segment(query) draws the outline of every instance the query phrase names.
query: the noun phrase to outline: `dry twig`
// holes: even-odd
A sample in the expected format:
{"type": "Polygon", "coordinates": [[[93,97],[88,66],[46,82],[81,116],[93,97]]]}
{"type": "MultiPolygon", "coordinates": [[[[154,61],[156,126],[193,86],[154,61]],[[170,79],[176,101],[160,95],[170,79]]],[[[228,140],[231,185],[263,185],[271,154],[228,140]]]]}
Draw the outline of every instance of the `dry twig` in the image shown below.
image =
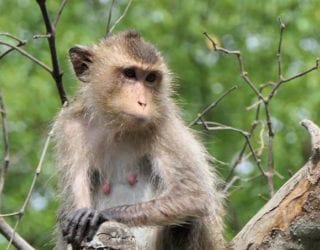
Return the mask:
{"type": "MultiPolygon", "coordinates": [[[[2,197],[5,180],[6,175],[9,167],[10,161],[9,144],[8,133],[7,118],[7,114],[6,107],[4,103],[3,97],[1,91],[0,92],[0,104],[2,123],[2,133],[4,149],[4,158],[3,163],[1,168],[0,179],[0,197],[2,197]]],[[[1,207],[1,199],[0,201],[0,209],[1,207]]]]}
{"type": "MultiPolygon", "coordinates": [[[[261,84],[259,88],[251,81],[244,66],[243,58],[239,50],[231,51],[221,47],[218,47],[214,40],[205,32],[203,33],[211,43],[215,51],[230,55],[236,56],[239,66],[240,74],[244,80],[257,96],[258,100],[255,104],[250,107],[251,108],[257,107],[256,115],[248,134],[241,133],[242,130],[237,129],[226,126],[210,127],[209,130],[230,130],[239,132],[245,136],[246,140],[237,159],[233,165],[227,178],[226,181],[229,182],[233,175],[235,168],[241,161],[248,146],[256,163],[259,164],[259,170],[264,174],[262,174],[267,180],[270,196],[273,196],[274,192],[273,176],[275,175],[276,171],[274,168],[274,156],[273,141],[274,135],[273,126],[271,118],[270,102],[275,95],[277,90],[285,83],[303,76],[319,68],[320,59],[317,59],[315,66],[291,77],[287,78],[283,78],[282,53],[282,44],[285,25],[279,17],[280,29],[280,33],[277,52],[278,78],[277,83],[269,82],[266,84],[261,84]],[[258,156],[254,151],[250,143],[250,138],[253,134],[259,122],[261,106],[263,103],[263,106],[268,133],[267,154],[267,170],[263,170],[262,166],[260,166],[261,158],[260,160],[261,152],[261,148],[258,156]],[[261,91],[267,86],[272,86],[271,90],[268,95],[264,96],[261,91]]],[[[208,121],[202,124],[207,128],[208,121]]],[[[195,119],[197,123],[199,120],[195,119]]]]}
{"type": "MultiPolygon", "coordinates": [[[[12,232],[7,248],[8,250],[10,249],[10,245],[14,242],[16,235],[15,237],[17,227],[23,216],[25,212],[27,205],[28,205],[37,180],[41,172],[43,164],[51,138],[53,137],[53,133],[52,129],[49,133],[42,151],[40,159],[33,178],[28,192],[24,202],[22,206],[18,212],[12,214],[14,214],[18,216],[18,217],[12,232]]],[[[2,217],[1,214],[0,217],[2,217]]]]}
{"type": "MultiPolygon", "coordinates": [[[[5,36],[10,38],[18,42],[16,46],[16,47],[20,47],[26,44],[27,42],[24,40],[22,40],[9,33],[0,33],[0,36],[5,36]]],[[[9,49],[0,54],[0,59],[1,59],[12,51],[15,51],[13,50],[15,49],[10,47],[9,49]]]]}

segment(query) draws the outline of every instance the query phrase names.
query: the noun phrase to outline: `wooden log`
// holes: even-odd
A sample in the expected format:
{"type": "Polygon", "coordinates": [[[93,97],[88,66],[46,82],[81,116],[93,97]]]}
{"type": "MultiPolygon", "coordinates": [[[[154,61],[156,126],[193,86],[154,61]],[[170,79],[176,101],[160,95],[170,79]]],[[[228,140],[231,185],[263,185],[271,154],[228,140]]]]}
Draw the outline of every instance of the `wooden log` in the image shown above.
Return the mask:
{"type": "MultiPolygon", "coordinates": [[[[312,154],[308,162],[290,179],[285,183],[271,199],[244,227],[231,242],[230,249],[242,250],[263,249],[274,249],[278,250],[285,249],[320,249],[320,188],[319,184],[320,174],[320,129],[312,122],[308,120],[303,120],[302,125],[307,128],[311,136],[312,148],[312,154]]],[[[285,155],[282,157],[291,157],[285,155]]]]}
{"type": "Polygon", "coordinates": [[[136,242],[134,237],[127,226],[123,224],[115,222],[110,221],[102,223],[100,226],[92,241],[86,244],[82,249],[90,250],[94,249],[115,250],[137,250],[136,242]]]}

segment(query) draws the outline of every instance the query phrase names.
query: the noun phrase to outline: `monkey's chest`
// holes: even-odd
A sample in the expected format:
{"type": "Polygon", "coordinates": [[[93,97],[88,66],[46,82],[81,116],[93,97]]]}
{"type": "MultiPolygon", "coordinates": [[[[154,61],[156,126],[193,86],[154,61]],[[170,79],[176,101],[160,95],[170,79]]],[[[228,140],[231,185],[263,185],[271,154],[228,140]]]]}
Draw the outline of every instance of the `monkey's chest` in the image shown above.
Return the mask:
{"type": "Polygon", "coordinates": [[[155,178],[152,178],[151,168],[146,160],[143,159],[136,162],[122,161],[115,161],[110,163],[103,169],[97,172],[94,177],[93,193],[94,194],[93,200],[95,208],[99,210],[121,205],[128,205],[151,200],[154,196],[155,184],[154,182],[155,178]]]}
{"type": "MultiPolygon", "coordinates": [[[[156,188],[155,178],[151,178],[151,173],[145,165],[129,165],[113,170],[108,174],[101,174],[94,178],[99,178],[95,185],[94,200],[94,205],[97,210],[100,210],[121,205],[128,205],[151,200],[155,195],[155,186],[156,188]]],[[[154,240],[153,240],[157,232],[155,228],[134,227],[130,229],[135,237],[139,248],[144,250],[153,249],[154,240]]]]}

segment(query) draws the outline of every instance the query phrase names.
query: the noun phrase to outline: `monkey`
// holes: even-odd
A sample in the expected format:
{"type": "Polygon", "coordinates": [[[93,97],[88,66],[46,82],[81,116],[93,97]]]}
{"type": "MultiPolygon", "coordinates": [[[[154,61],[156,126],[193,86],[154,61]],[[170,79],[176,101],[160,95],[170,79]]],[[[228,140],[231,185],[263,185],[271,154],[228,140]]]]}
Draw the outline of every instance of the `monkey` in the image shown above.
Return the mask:
{"type": "Polygon", "coordinates": [[[210,164],[210,157],[205,148],[196,135],[183,121],[173,97],[175,88],[172,74],[159,50],[141,36],[139,32],[129,29],[110,36],[90,47],[77,45],[69,50],[69,56],[75,75],[79,82],[79,87],[73,100],[60,111],[54,123],[55,143],[61,202],[58,214],[58,236],[56,249],[67,249],[71,244],[74,249],[81,249],[81,243],[90,241],[101,224],[106,221],[116,221],[128,226],[135,237],[139,249],[146,250],[217,250],[224,249],[223,229],[223,192],[219,190],[220,181],[210,164]]]}

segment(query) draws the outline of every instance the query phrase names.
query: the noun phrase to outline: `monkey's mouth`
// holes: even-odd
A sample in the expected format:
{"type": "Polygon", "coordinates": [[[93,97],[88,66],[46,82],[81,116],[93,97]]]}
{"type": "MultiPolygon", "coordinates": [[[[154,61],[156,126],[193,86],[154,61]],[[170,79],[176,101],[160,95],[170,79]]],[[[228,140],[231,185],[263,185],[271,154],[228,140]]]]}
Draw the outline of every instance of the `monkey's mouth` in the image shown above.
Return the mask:
{"type": "Polygon", "coordinates": [[[126,119],[126,120],[130,120],[134,122],[143,124],[145,125],[149,123],[151,119],[150,120],[150,116],[141,114],[125,112],[121,112],[122,117],[126,119]]]}

